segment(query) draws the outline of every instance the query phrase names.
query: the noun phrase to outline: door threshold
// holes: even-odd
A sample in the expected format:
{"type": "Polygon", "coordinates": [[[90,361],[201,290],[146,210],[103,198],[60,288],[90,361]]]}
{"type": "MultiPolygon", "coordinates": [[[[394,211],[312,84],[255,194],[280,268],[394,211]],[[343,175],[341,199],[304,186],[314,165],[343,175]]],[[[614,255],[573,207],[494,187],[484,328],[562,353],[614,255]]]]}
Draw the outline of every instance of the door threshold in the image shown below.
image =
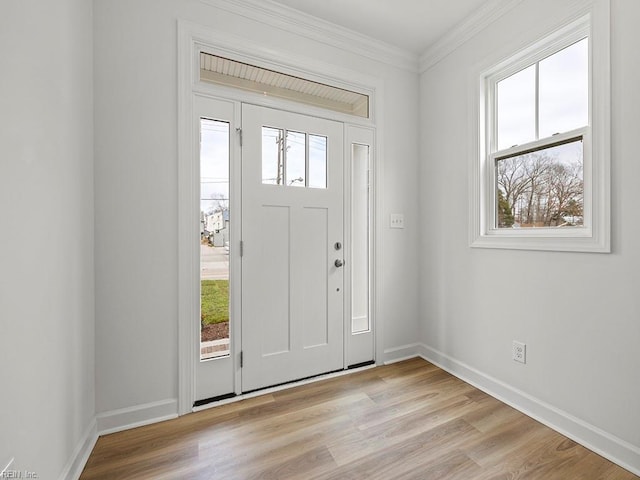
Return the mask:
{"type": "Polygon", "coordinates": [[[234,393],[229,393],[227,394],[226,394],[201,400],[195,401],[193,407],[195,408],[203,406],[211,403],[218,402],[232,398],[236,396],[236,394],[234,393]]]}
{"type": "Polygon", "coordinates": [[[360,369],[363,367],[369,366],[371,365],[375,365],[375,361],[371,360],[372,361],[363,362],[351,365],[346,368],[351,369],[360,369]]]}
{"type": "Polygon", "coordinates": [[[353,366],[345,369],[318,375],[277,385],[254,390],[249,392],[238,394],[229,394],[207,400],[195,402],[191,412],[196,412],[248,399],[253,398],[304,385],[363,371],[378,367],[374,362],[368,362],[362,366],[353,366]]]}
{"type": "Polygon", "coordinates": [[[324,379],[329,378],[333,375],[340,373],[342,373],[344,369],[340,369],[333,371],[319,374],[306,377],[269,386],[243,392],[243,395],[250,395],[259,392],[263,390],[271,390],[290,385],[302,385],[306,382],[314,379],[322,377],[324,379]]]}

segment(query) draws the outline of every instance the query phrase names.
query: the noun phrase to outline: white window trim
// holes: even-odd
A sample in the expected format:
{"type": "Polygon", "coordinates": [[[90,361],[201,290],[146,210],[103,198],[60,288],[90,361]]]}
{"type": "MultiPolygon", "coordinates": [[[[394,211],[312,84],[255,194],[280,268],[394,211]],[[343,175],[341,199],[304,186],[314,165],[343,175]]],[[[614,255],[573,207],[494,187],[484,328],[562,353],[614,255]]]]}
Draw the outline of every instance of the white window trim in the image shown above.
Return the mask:
{"type": "MultiPolygon", "coordinates": [[[[540,35],[541,40],[497,63],[492,66],[475,70],[473,84],[472,128],[478,135],[470,147],[470,246],[476,248],[590,252],[610,253],[610,13],[609,0],[594,0],[588,2],[588,9],[576,10],[569,21],[555,28],[551,34],[540,35]],[[586,36],[589,36],[590,93],[589,126],[554,137],[554,142],[582,135],[584,142],[584,226],[573,228],[495,229],[495,167],[492,163],[493,155],[489,148],[493,125],[487,111],[487,103],[494,101],[491,87],[499,80],[586,36]]],[[[529,150],[547,142],[535,141],[528,144],[501,151],[501,155],[529,150]]]]}

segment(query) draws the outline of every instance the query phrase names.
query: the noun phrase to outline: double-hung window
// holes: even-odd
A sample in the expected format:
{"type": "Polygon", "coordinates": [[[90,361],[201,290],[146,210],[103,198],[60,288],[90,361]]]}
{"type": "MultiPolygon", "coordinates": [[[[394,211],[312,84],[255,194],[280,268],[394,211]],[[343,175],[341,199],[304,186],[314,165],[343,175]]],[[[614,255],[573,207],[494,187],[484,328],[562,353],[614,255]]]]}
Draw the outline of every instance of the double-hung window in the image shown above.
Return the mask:
{"type": "Polygon", "coordinates": [[[609,85],[600,68],[608,72],[608,55],[600,54],[601,46],[594,48],[594,41],[592,15],[586,15],[482,73],[480,77],[479,161],[475,161],[472,207],[471,245],[476,247],[609,252],[609,160],[608,105],[602,105],[609,85]],[[594,64],[594,60],[605,63],[594,64]]]}

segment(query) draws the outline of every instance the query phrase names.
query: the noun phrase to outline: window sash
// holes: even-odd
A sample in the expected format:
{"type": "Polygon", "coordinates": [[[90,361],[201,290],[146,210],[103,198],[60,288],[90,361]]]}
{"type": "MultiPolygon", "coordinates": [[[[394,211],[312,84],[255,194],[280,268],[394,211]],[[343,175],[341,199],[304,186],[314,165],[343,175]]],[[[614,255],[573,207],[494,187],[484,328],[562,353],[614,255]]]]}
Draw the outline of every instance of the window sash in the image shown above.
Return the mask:
{"type": "Polygon", "coordinates": [[[567,132],[561,133],[548,137],[494,152],[489,154],[489,161],[500,160],[537,151],[567,143],[575,139],[586,136],[590,129],[587,125],[567,132]]]}
{"type": "MultiPolygon", "coordinates": [[[[589,25],[582,23],[587,20],[583,20],[573,27],[571,33],[552,40],[543,41],[543,47],[538,47],[539,51],[527,55],[523,53],[499,65],[483,76],[485,87],[484,96],[486,100],[485,110],[487,117],[486,146],[488,150],[487,154],[498,152],[498,102],[497,87],[500,82],[534,65],[536,66],[535,109],[535,140],[526,144],[527,145],[546,139],[539,137],[539,92],[538,65],[543,60],[586,38],[589,39],[589,55],[591,60],[592,43],[589,25]]],[[[590,59],[588,74],[589,92],[588,99],[589,119],[587,127],[592,124],[592,107],[591,103],[592,93],[593,63],[590,59]]],[[[516,148],[521,146],[504,149],[516,148]]]]}
{"type": "Polygon", "coordinates": [[[583,236],[590,235],[592,206],[590,190],[592,171],[590,148],[590,127],[585,127],[506,149],[488,155],[487,168],[487,191],[489,208],[487,212],[487,235],[518,236],[583,236]],[[497,167],[498,161],[529,153],[540,151],[572,142],[579,140],[583,141],[583,226],[573,227],[569,230],[561,227],[543,227],[516,229],[498,228],[497,167]]]}

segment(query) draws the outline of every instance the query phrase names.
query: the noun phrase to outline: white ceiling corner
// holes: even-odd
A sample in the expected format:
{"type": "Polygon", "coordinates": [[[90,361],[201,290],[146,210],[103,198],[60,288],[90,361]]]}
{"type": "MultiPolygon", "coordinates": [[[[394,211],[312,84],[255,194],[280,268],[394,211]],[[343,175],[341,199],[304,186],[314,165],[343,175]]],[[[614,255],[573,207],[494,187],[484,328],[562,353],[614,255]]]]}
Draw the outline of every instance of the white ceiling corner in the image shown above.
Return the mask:
{"type": "Polygon", "coordinates": [[[444,58],[523,0],[322,0],[200,0],[205,4],[329,45],[396,67],[415,72],[423,72],[444,58]]]}
{"type": "Polygon", "coordinates": [[[427,70],[451,53],[479,32],[488,26],[517,5],[523,0],[491,0],[486,2],[483,6],[461,22],[453,29],[439,39],[426,50],[420,57],[420,63],[419,70],[421,73],[427,70]]]}
{"type": "Polygon", "coordinates": [[[201,2],[209,5],[273,27],[294,33],[312,40],[358,54],[377,61],[411,71],[417,72],[419,59],[417,54],[368,36],[349,28],[341,26],[271,0],[201,0],[201,2]]]}

